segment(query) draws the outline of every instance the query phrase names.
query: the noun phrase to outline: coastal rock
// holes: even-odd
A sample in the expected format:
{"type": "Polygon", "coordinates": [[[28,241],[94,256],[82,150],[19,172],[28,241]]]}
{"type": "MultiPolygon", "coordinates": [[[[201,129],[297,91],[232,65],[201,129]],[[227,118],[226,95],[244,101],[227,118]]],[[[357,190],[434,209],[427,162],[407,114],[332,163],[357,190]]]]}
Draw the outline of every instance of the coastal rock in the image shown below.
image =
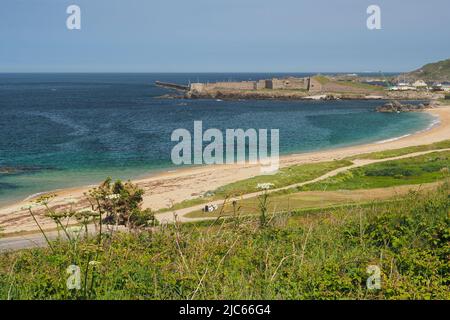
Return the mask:
{"type": "Polygon", "coordinates": [[[184,98],[184,95],[174,94],[166,94],[159,96],[155,97],[155,99],[179,99],[184,98]]]}
{"type": "Polygon", "coordinates": [[[437,104],[433,101],[425,103],[421,103],[416,105],[414,104],[403,104],[398,101],[394,100],[395,101],[388,102],[383,105],[376,108],[376,112],[392,113],[409,112],[420,111],[435,107],[436,105],[437,104]]]}

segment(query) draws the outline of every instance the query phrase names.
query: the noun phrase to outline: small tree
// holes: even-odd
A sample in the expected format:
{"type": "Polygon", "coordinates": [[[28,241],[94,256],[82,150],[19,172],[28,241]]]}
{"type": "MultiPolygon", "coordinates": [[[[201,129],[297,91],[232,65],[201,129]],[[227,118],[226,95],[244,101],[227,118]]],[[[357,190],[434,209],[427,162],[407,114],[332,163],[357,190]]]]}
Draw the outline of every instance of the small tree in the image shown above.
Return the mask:
{"type": "Polygon", "coordinates": [[[150,209],[142,210],[142,204],[144,191],[134,184],[129,181],[125,183],[119,180],[114,183],[109,177],[100,186],[89,191],[87,195],[93,210],[99,212],[102,218],[101,222],[108,224],[123,225],[131,228],[153,226],[157,224],[154,214],[150,209]]]}

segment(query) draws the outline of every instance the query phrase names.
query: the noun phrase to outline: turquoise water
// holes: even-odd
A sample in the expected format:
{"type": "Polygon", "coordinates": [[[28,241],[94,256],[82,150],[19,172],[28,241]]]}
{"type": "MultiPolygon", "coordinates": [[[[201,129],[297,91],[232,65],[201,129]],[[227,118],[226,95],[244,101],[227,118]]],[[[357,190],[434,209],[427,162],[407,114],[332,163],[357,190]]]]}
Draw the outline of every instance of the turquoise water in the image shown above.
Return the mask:
{"type": "Polygon", "coordinates": [[[14,173],[0,173],[0,205],[23,199],[30,195],[55,189],[97,183],[108,176],[124,179],[133,178],[174,167],[170,160],[171,150],[176,143],[170,140],[172,131],[178,128],[185,128],[192,132],[194,120],[203,120],[204,131],[209,128],[280,129],[280,152],[284,154],[310,151],[373,142],[401,136],[428,128],[435,118],[423,113],[384,114],[373,112],[381,101],[231,101],[164,99],[156,98],[168,91],[153,86],[155,80],[175,82],[260,79],[275,76],[264,74],[0,74],[0,172],[6,168],[16,169],[14,173]]]}

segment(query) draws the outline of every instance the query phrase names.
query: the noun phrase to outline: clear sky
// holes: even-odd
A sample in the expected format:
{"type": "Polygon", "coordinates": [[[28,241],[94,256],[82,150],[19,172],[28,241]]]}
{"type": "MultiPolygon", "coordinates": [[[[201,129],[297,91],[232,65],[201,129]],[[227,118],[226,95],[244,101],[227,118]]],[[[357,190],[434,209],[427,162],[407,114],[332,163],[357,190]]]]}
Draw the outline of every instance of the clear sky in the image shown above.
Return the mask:
{"type": "Polygon", "coordinates": [[[0,0],[0,72],[271,72],[320,72],[405,71],[417,68],[425,63],[450,58],[450,0],[200,0],[0,0]],[[81,30],[67,30],[66,25],[66,9],[71,3],[81,7],[81,30]],[[382,30],[367,30],[367,7],[374,3],[381,7],[382,30]]]}

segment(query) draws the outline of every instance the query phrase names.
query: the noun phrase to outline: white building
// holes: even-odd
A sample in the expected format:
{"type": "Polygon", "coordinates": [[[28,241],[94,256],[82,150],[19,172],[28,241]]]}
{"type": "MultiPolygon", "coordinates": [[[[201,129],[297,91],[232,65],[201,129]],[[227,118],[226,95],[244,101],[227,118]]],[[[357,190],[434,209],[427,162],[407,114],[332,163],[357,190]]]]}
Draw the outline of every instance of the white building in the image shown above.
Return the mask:
{"type": "Polygon", "coordinates": [[[408,83],[404,82],[400,83],[398,83],[397,86],[398,90],[401,91],[416,90],[416,87],[415,87],[408,83]]]}
{"type": "Polygon", "coordinates": [[[450,83],[434,83],[433,86],[433,90],[438,91],[450,92],[450,83]]]}
{"type": "Polygon", "coordinates": [[[422,80],[418,80],[416,81],[411,85],[414,87],[418,89],[424,89],[428,87],[427,83],[422,80]]]}

